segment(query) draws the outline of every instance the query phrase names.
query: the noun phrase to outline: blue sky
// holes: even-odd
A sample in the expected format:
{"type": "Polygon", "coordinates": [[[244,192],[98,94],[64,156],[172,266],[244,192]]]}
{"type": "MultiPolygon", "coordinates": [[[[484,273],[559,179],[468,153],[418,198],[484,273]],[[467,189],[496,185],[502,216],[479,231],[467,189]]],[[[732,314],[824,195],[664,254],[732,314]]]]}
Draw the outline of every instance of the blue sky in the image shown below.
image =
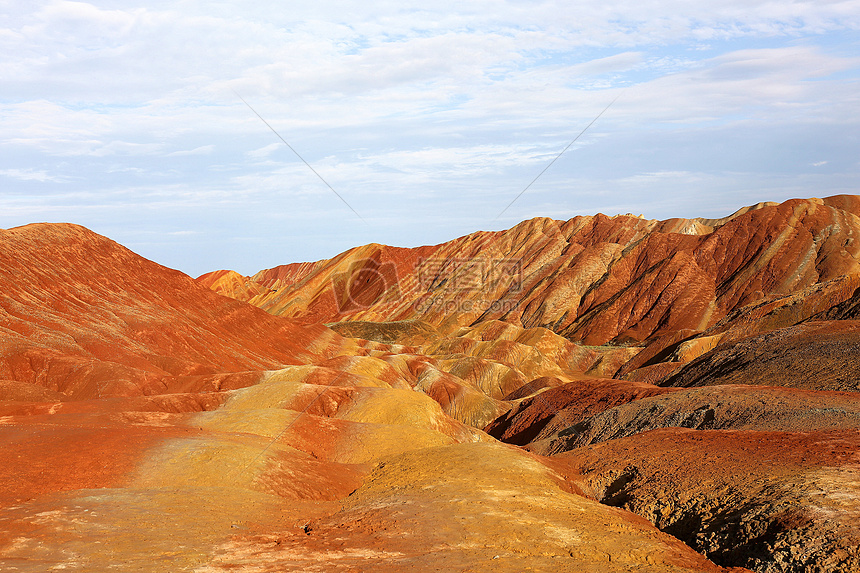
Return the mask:
{"type": "Polygon", "coordinates": [[[227,267],[247,274],[283,263],[328,258],[352,246],[373,242],[404,246],[439,243],[477,230],[502,229],[537,215],[565,219],[581,214],[633,212],[651,218],[723,216],[748,203],[860,192],[860,1],[745,1],[469,2],[354,2],[118,1],[86,2],[0,0],[0,228],[42,221],[80,223],[156,261],[194,275],[227,267]],[[362,217],[356,217],[235,95],[244,97],[362,217]],[[497,220],[499,213],[615,97],[614,105],[497,220]]]}

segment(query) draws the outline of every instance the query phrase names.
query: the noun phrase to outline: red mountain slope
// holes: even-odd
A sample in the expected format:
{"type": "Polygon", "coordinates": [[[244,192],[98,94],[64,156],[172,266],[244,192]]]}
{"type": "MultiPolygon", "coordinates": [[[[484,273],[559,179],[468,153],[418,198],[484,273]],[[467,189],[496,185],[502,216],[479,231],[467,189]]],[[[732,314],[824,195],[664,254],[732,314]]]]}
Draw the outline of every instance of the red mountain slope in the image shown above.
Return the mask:
{"type": "Polygon", "coordinates": [[[280,267],[260,272],[249,280],[266,291],[247,295],[207,281],[223,294],[237,296],[274,314],[311,322],[420,320],[444,329],[495,318],[525,327],[541,326],[585,344],[638,343],[682,330],[705,331],[739,308],[773,297],[786,296],[830,279],[860,273],[860,199],[854,196],[837,196],[824,199],[791,200],[781,204],[761,204],[720,220],[646,220],[628,216],[591,216],[562,221],[536,218],[501,232],[479,232],[440,245],[408,249],[371,245],[353,249],[327,261],[280,267]]]}
{"type": "Polygon", "coordinates": [[[78,226],[37,224],[0,232],[0,263],[2,287],[0,302],[0,378],[36,384],[76,398],[115,395],[153,394],[174,391],[189,381],[188,377],[274,368],[284,364],[296,364],[331,355],[341,337],[321,326],[301,326],[213,293],[185,275],[142,258],[114,242],[78,226]]]}

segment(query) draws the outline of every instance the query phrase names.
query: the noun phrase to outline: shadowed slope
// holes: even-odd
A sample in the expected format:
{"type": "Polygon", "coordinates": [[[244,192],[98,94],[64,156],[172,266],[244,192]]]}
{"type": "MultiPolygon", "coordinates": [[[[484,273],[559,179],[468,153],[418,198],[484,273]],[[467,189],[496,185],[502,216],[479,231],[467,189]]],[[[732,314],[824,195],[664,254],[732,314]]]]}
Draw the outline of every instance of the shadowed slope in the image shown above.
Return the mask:
{"type": "Polygon", "coordinates": [[[842,321],[810,322],[723,344],[686,365],[660,384],[667,386],[687,387],[738,383],[782,386],[807,389],[860,391],[860,322],[853,320],[842,321]]]}
{"type": "Polygon", "coordinates": [[[566,411],[567,418],[557,415],[528,447],[532,451],[546,455],[550,455],[587,445],[625,437],[658,428],[675,427],[703,430],[718,429],[784,431],[805,431],[835,429],[849,429],[860,430],[860,393],[846,392],[819,392],[773,387],[715,386],[685,390],[675,389],[670,393],[642,398],[615,406],[591,416],[572,416],[566,411]]]}
{"type": "Polygon", "coordinates": [[[646,384],[600,379],[584,379],[553,388],[521,401],[505,415],[498,418],[485,428],[489,434],[505,442],[520,445],[525,445],[537,440],[546,438],[557,432],[568,428],[617,405],[652,396],[664,394],[673,391],[646,384]]]}

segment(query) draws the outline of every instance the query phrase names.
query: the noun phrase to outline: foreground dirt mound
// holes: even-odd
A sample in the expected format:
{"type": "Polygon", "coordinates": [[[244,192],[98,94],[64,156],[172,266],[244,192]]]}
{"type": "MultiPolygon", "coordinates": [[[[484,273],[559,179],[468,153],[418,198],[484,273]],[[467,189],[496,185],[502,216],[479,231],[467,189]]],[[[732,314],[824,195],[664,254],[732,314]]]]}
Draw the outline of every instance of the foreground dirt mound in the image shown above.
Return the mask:
{"type": "MultiPolygon", "coordinates": [[[[806,390],[788,387],[744,385],[718,385],[689,388],[661,387],[619,380],[581,379],[542,392],[521,401],[485,428],[492,435],[569,465],[574,484],[604,504],[630,509],[723,566],[741,566],[760,572],[860,571],[860,397],[860,393],[806,390]]],[[[749,347],[767,353],[783,367],[758,371],[757,384],[786,382],[793,379],[789,373],[792,358],[801,372],[809,366],[791,353],[792,345],[782,346],[783,353],[749,341],[749,347]]],[[[798,355],[810,357],[827,374],[839,373],[840,366],[853,360],[853,356],[799,348],[798,355]]],[[[808,323],[803,340],[826,346],[831,342],[822,323],[808,323]],[[806,337],[812,330],[822,336],[806,337]]],[[[850,335],[853,325],[846,323],[833,335],[850,335]]],[[[776,330],[772,336],[784,341],[789,335],[776,330]]]]}
{"type": "Polygon", "coordinates": [[[573,450],[556,457],[581,474],[580,487],[607,505],[630,509],[721,564],[747,567],[759,572],[827,572],[860,570],[860,435],[857,431],[799,432],[701,431],[674,428],[657,430],[573,450]]]}
{"type": "Polygon", "coordinates": [[[378,465],[338,512],[326,517],[307,520],[302,527],[268,533],[239,534],[222,546],[216,559],[201,572],[244,570],[254,572],[315,570],[325,560],[339,570],[512,572],[531,571],[585,572],[644,571],[662,572],[723,571],[670,536],[657,532],[649,523],[566,490],[562,477],[533,457],[510,447],[488,443],[422,449],[389,459],[378,465]]]}

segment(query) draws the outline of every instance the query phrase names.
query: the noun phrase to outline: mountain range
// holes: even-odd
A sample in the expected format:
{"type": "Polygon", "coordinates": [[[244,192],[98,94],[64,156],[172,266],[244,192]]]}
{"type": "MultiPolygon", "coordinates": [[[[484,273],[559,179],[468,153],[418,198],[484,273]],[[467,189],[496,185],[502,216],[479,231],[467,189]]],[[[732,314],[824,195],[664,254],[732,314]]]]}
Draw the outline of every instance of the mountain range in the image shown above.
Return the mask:
{"type": "Polygon", "coordinates": [[[246,276],[223,269],[194,278],[154,263],[78,225],[34,224],[0,232],[0,571],[494,571],[758,571],[860,571],[860,196],[841,196],[752,205],[721,219],[650,220],[630,215],[528,220],[506,231],[478,232],[435,246],[400,248],[374,244],[354,248],[328,260],[287,264],[246,276]]]}

